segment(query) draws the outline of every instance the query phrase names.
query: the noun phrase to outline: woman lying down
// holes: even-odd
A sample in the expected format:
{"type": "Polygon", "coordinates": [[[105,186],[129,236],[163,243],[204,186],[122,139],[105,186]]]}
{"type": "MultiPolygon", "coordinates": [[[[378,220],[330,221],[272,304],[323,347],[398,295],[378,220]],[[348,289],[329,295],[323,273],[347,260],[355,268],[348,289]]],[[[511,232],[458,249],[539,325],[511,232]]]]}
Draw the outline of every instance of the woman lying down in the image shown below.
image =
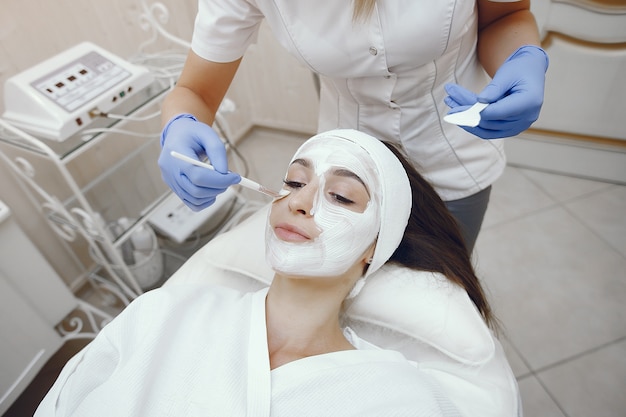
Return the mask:
{"type": "Polygon", "coordinates": [[[491,322],[491,313],[473,269],[456,225],[434,191],[395,149],[366,134],[350,130],[337,130],[314,136],[300,147],[286,171],[283,196],[273,202],[267,224],[266,257],[276,274],[270,287],[250,294],[206,284],[178,284],[157,289],[140,296],[100,332],[89,345],[68,362],[34,416],[222,416],[460,416],[458,409],[437,382],[398,352],[378,348],[341,325],[342,305],[346,299],[357,295],[366,278],[388,261],[414,269],[440,272],[465,289],[487,323],[491,322]]]}

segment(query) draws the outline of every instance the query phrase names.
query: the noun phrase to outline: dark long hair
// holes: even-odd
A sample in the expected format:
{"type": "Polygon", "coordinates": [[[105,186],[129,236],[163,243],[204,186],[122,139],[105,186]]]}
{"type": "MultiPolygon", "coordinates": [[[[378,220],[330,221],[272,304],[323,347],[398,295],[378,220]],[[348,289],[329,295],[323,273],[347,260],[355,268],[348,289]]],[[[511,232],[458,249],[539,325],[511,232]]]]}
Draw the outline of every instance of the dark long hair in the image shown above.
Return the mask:
{"type": "Polygon", "coordinates": [[[465,289],[469,297],[476,306],[489,327],[496,328],[496,323],[482,287],[476,275],[467,249],[458,225],[455,219],[449,212],[444,203],[434,189],[418,172],[398,148],[391,144],[383,142],[398,158],[406,170],[412,188],[412,207],[410,217],[401,243],[388,261],[416,270],[435,272],[441,273],[451,281],[465,289]]]}

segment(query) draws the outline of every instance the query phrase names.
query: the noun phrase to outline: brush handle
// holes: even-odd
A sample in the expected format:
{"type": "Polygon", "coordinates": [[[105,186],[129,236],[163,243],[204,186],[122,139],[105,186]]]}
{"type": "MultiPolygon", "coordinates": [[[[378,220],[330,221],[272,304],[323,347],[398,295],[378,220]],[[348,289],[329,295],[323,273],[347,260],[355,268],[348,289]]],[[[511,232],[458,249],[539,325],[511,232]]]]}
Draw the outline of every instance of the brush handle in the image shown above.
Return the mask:
{"type": "MultiPolygon", "coordinates": [[[[239,184],[244,187],[252,190],[256,191],[275,197],[278,193],[268,190],[264,187],[257,183],[245,177],[241,176],[241,180],[239,184]]],[[[209,164],[187,156],[179,153],[175,151],[171,151],[171,155],[176,158],[184,161],[199,167],[215,170],[213,166],[209,164]]]]}
{"type": "Polygon", "coordinates": [[[215,170],[215,168],[211,165],[207,163],[200,161],[179,153],[175,151],[170,152],[171,156],[197,166],[213,170],[215,170]]]}

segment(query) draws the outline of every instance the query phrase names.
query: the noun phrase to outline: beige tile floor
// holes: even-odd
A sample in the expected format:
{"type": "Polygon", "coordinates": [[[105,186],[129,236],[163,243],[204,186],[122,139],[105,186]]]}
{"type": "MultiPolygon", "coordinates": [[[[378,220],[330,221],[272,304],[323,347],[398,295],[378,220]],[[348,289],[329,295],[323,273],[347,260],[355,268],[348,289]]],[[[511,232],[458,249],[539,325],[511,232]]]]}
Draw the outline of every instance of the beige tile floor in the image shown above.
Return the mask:
{"type": "MultiPolygon", "coordinates": [[[[626,417],[626,186],[592,181],[507,166],[506,171],[494,186],[490,205],[474,256],[476,268],[487,289],[496,312],[504,327],[503,342],[520,386],[526,417],[626,417]]],[[[248,176],[268,186],[279,187],[287,162],[304,137],[258,130],[239,145],[249,164],[248,176]]]]}
{"type": "Polygon", "coordinates": [[[591,181],[508,166],[505,173],[494,186],[492,198],[474,256],[478,271],[488,289],[497,314],[506,328],[505,343],[513,368],[518,379],[527,416],[581,417],[626,416],[626,186],[591,181]]]}

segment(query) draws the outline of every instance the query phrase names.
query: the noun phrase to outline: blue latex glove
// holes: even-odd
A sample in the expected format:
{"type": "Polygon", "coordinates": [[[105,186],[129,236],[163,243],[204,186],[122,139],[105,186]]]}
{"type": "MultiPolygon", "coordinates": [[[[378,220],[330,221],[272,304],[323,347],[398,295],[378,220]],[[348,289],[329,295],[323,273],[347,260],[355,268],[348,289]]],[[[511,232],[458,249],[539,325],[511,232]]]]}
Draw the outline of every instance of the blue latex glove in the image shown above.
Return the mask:
{"type": "Polygon", "coordinates": [[[182,201],[195,212],[207,207],[214,203],[217,195],[225,191],[229,186],[240,182],[241,178],[238,174],[229,172],[225,147],[215,131],[210,127],[189,114],[181,114],[171,119],[164,128],[161,135],[161,144],[162,148],[158,163],[162,173],[163,180],[182,201]],[[206,155],[216,171],[195,166],[171,156],[171,150],[199,160],[206,155]]]}
{"type": "Polygon", "coordinates": [[[549,61],[546,53],[541,48],[531,45],[521,47],[508,57],[495,74],[491,82],[477,95],[456,84],[448,84],[444,87],[449,96],[443,100],[452,110],[448,113],[454,113],[465,110],[477,102],[490,103],[481,113],[481,120],[478,126],[474,127],[460,126],[465,130],[484,139],[491,139],[515,136],[528,128],[537,120],[543,102],[545,81],[545,74],[547,70],[549,61]]]}

